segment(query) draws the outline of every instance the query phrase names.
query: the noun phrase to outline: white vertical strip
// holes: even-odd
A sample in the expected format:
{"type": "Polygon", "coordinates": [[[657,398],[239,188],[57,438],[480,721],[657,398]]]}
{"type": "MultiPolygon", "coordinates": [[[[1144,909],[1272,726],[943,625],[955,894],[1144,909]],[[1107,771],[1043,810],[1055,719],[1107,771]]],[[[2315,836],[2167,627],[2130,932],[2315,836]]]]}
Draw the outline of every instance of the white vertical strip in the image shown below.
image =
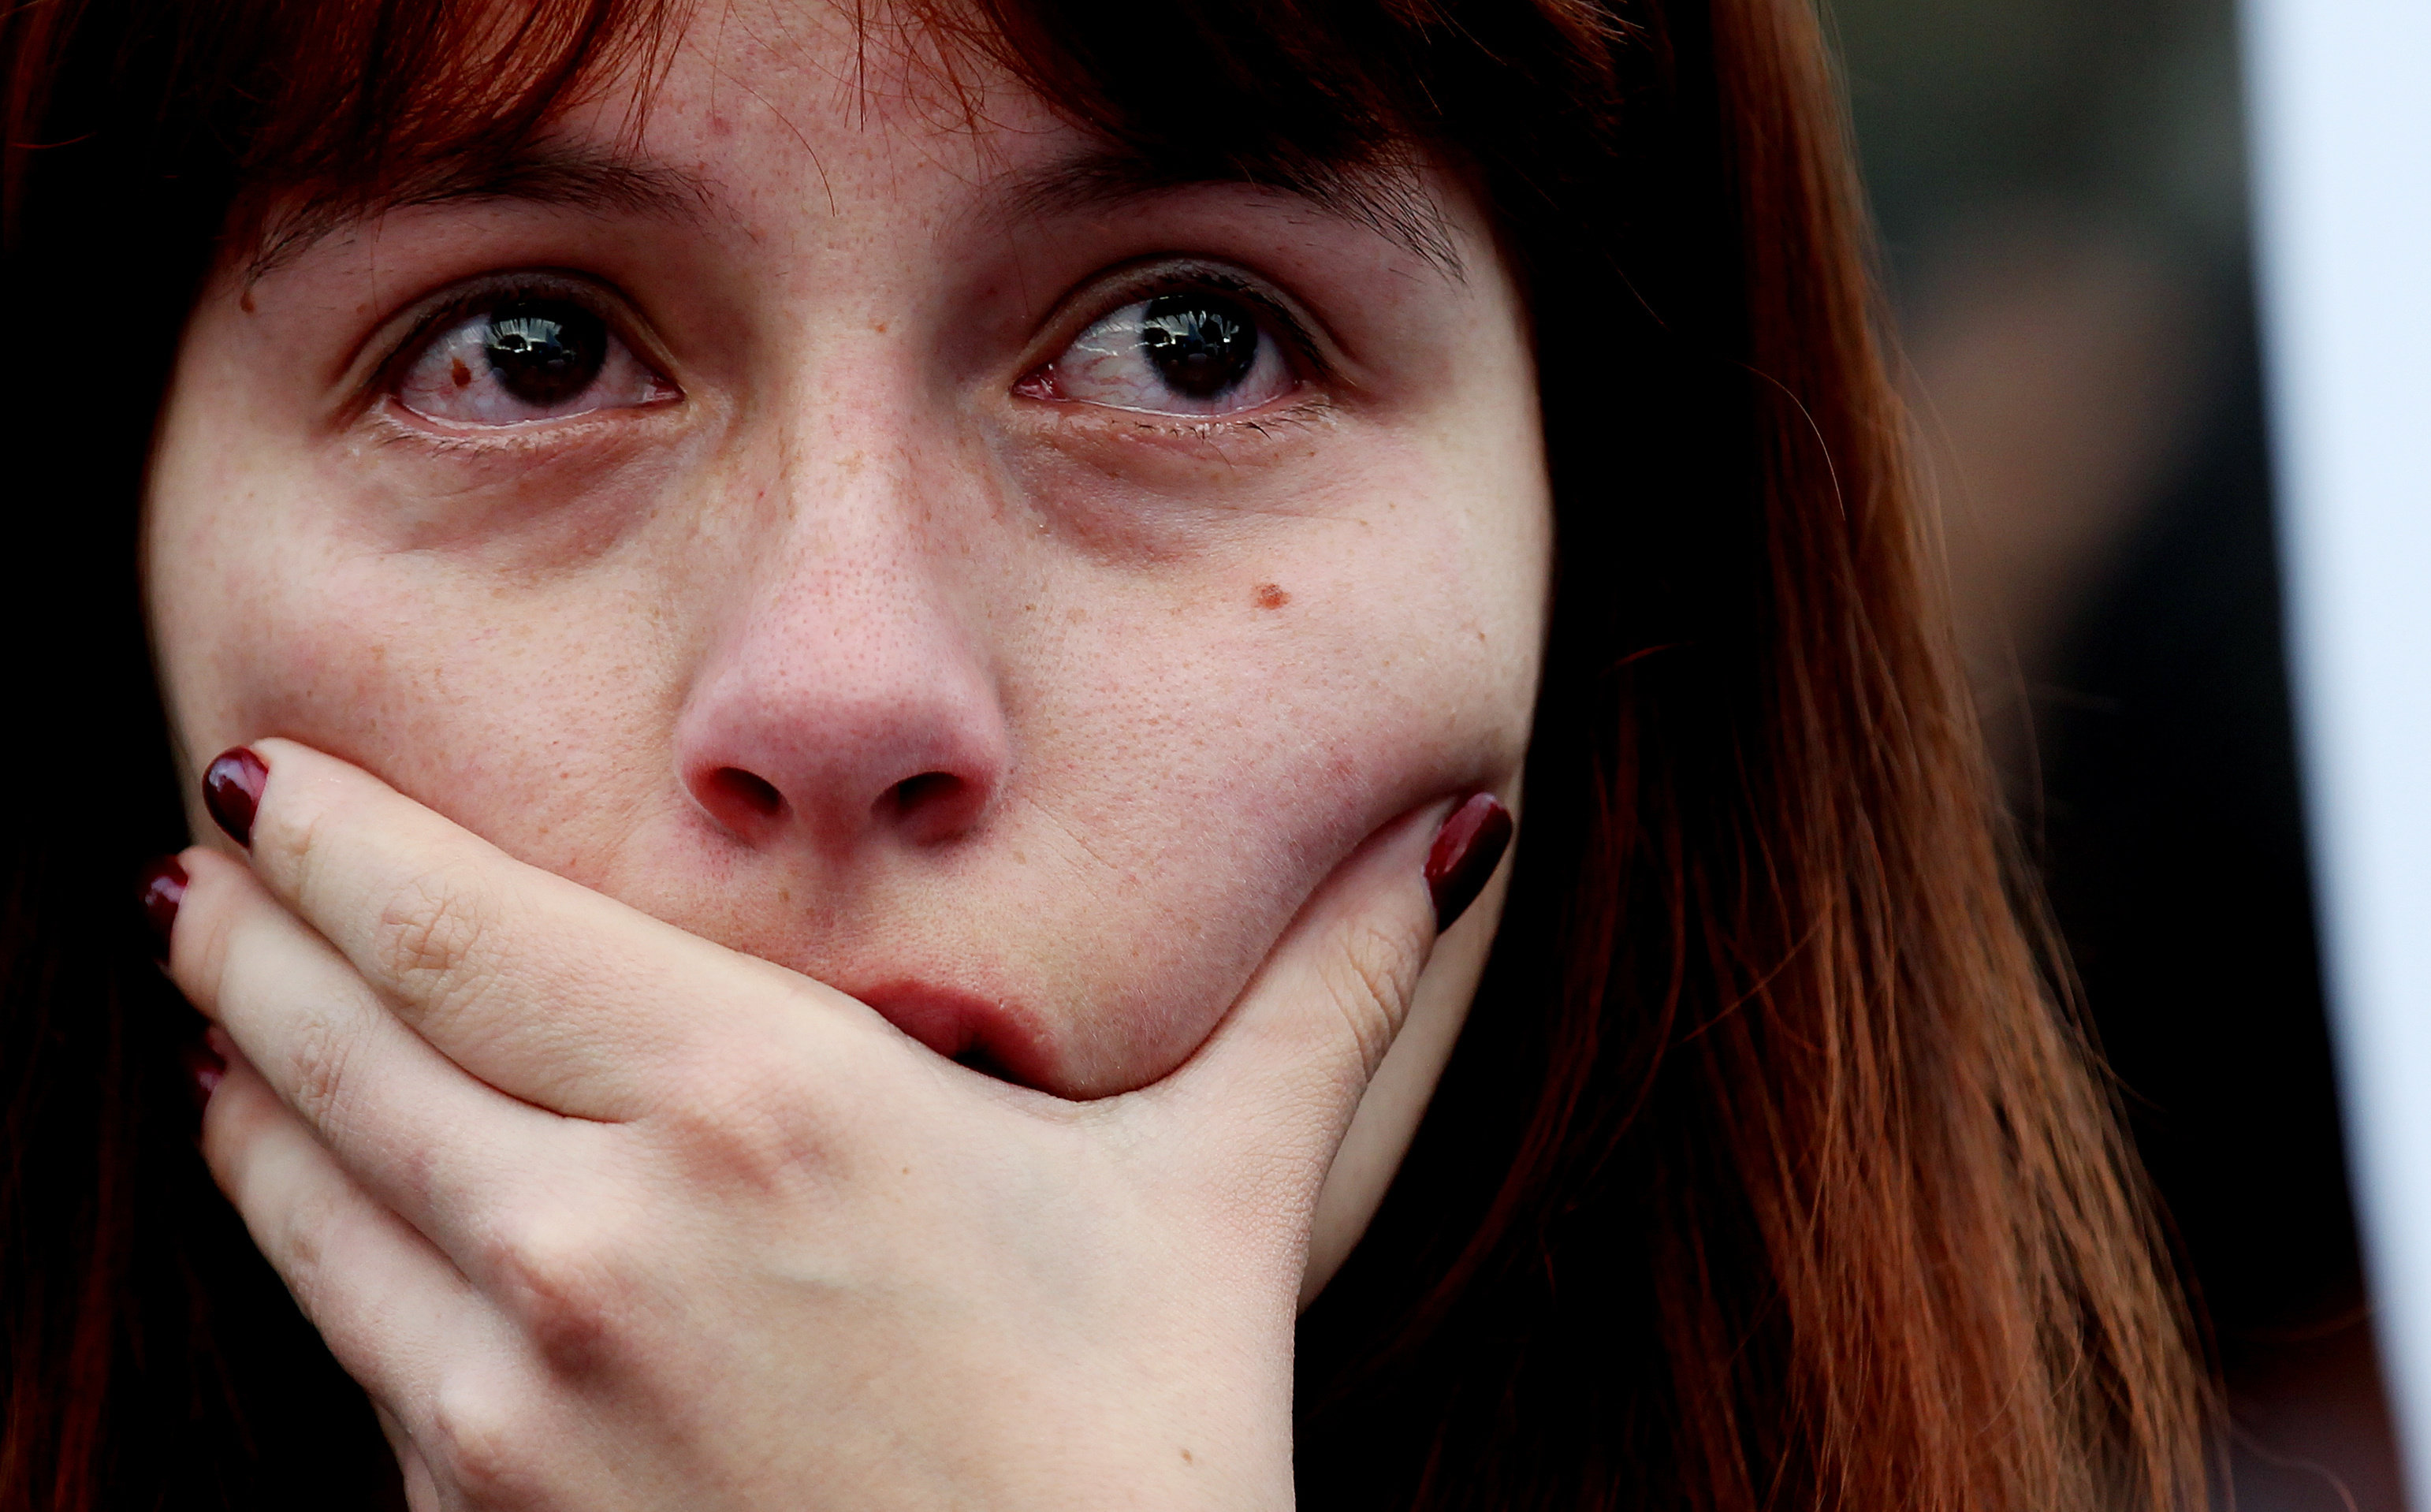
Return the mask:
{"type": "Polygon", "coordinates": [[[2378,1331],[2415,1506],[2431,1509],[2431,0],[2245,0],[2245,54],[2255,176],[2256,232],[2296,692],[2343,1101],[2378,1331]]]}

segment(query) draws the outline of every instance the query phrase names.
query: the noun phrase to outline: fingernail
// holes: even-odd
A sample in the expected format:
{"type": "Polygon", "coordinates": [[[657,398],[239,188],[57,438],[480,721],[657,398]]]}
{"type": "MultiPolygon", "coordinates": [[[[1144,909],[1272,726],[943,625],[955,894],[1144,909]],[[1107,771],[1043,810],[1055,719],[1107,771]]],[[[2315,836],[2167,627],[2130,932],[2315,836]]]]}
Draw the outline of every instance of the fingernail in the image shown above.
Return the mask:
{"type": "Polygon", "coordinates": [[[139,884],[139,899],[146,919],[156,936],[161,956],[165,958],[176,916],[189,882],[188,872],[175,856],[164,856],[145,865],[139,884]]]}
{"type": "Polygon", "coordinates": [[[1438,933],[1449,929],[1471,905],[1496,869],[1513,836],[1514,823],[1506,808],[1489,793],[1472,795],[1446,822],[1433,841],[1424,871],[1436,912],[1438,933]]]}
{"type": "Polygon", "coordinates": [[[193,1088],[197,1108],[205,1107],[226,1073],[226,1062],[217,1043],[224,1032],[213,1027],[203,1039],[189,1043],[181,1056],[193,1088]]]}
{"type": "Polygon", "coordinates": [[[251,830],[267,776],[266,764],[246,747],[238,747],[220,754],[208,767],[203,780],[206,807],[216,823],[240,845],[249,848],[251,830]]]}

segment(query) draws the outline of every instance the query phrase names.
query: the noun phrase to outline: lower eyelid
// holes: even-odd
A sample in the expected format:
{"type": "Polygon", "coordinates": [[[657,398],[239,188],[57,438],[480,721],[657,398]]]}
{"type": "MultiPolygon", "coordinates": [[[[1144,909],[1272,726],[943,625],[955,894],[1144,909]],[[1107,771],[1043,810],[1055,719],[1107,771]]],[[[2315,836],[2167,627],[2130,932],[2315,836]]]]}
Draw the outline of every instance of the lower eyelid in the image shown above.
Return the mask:
{"type": "Polygon", "coordinates": [[[515,467],[527,468],[563,458],[578,457],[650,432],[634,430],[673,407],[665,402],[590,411],[536,421],[500,425],[453,422],[415,412],[390,396],[372,406],[362,419],[374,446],[409,446],[429,459],[512,461],[515,467]]]}
{"type": "MultiPolygon", "coordinates": [[[[593,382],[594,386],[614,384],[645,390],[638,399],[607,399],[582,409],[502,420],[481,420],[432,412],[408,399],[409,381],[424,361],[447,351],[444,333],[420,346],[381,389],[385,397],[404,411],[429,423],[466,429],[521,428],[579,418],[607,411],[647,408],[680,396],[680,391],[612,329],[609,335],[610,347],[593,382]]],[[[460,353],[449,358],[459,366],[468,360],[460,353]]],[[[460,383],[455,388],[469,396],[471,385],[460,383]]]]}
{"type": "Polygon", "coordinates": [[[1266,436],[1277,431],[1318,425],[1332,418],[1339,409],[1330,397],[1319,395],[1300,398],[1281,408],[1199,417],[1169,412],[1118,410],[1111,407],[1068,402],[1058,407],[1067,412],[1067,423],[1117,432],[1158,434],[1182,440],[1207,440],[1222,433],[1266,436]]]}

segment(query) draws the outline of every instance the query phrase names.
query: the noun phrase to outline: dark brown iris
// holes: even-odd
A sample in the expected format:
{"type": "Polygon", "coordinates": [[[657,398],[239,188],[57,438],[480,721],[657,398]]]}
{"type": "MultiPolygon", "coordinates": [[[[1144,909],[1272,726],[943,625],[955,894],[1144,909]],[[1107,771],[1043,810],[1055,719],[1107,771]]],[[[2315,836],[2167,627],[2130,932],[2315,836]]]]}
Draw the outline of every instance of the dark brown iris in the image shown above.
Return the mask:
{"type": "Polygon", "coordinates": [[[598,378],[606,358],[607,335],[603,321],[588,311],[563,301],[516,301],[500,307],[491,317],[484,344],[488,363],[501,384],[519,398],[540,407],[561,404],[580,395],[598,378]]]}
{"type": "Polygon", "coordinates": [[[1238,384],[1255,363],[1260,337],[1256,322],[1241,305],[1216,294],[1196,293],[1163,295],[1149,302],[1142,321],[1141,339],[1146,355],[1175,391],[1195,398],[1215,398],[1238,384]]]}

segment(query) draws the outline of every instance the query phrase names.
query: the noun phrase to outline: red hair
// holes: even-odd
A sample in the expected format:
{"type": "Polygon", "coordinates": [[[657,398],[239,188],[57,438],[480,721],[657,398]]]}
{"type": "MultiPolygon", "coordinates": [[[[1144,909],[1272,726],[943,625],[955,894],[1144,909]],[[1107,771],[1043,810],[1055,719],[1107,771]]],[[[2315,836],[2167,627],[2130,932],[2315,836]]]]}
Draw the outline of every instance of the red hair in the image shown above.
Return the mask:
{"type": "MultiPolygon", "coordinates": [[[[944,69],[1005,67],[1085,128],[1163,168],[1351,196],[1389,225],[1424,219],[1399,172],[1419,152],[1474,176],[1530,293],[1558,522],[1553,628],[1528,778],[1529,821],[1494,962],[1447,1076],[1375,1228],[1302,1324],[1299,1484],[1314,1505],[1508,1508],[2185,1509],[2203,1503],[2203,1396],[2181,1305],[2109,1094],[2053,988],[2003,864],[2003,832],[1938,599],[1937,560],[1876,338],[1861,216],[1832,77],[1806,0],[974,0],[903,8],[944,69]]],[[[43,384],[12,374],[28,491],[99,494],[98,509],[32,512],[25,552],[75,593],[78,654],[32,678],[33,728],[96,730],[124,798],[109,818],[44,818],[12,838],[0,968],[9,1143],[0,1173],[0,1509],[340,1501],[377,1479],[377,1440],[160,1114],[176,1009],[112,914],[125,869],[179,836],[130,583],[142,450],[193,281],[231,234],[257,247],[293,214],[412,195],[423,176],[504,171],[574,98],[647,84],[683,20],[665,1],[32,0],[6,16],[8,282],[43,384]]],[[[17,792],[58,780],[15,753],[17,792]]]]}

